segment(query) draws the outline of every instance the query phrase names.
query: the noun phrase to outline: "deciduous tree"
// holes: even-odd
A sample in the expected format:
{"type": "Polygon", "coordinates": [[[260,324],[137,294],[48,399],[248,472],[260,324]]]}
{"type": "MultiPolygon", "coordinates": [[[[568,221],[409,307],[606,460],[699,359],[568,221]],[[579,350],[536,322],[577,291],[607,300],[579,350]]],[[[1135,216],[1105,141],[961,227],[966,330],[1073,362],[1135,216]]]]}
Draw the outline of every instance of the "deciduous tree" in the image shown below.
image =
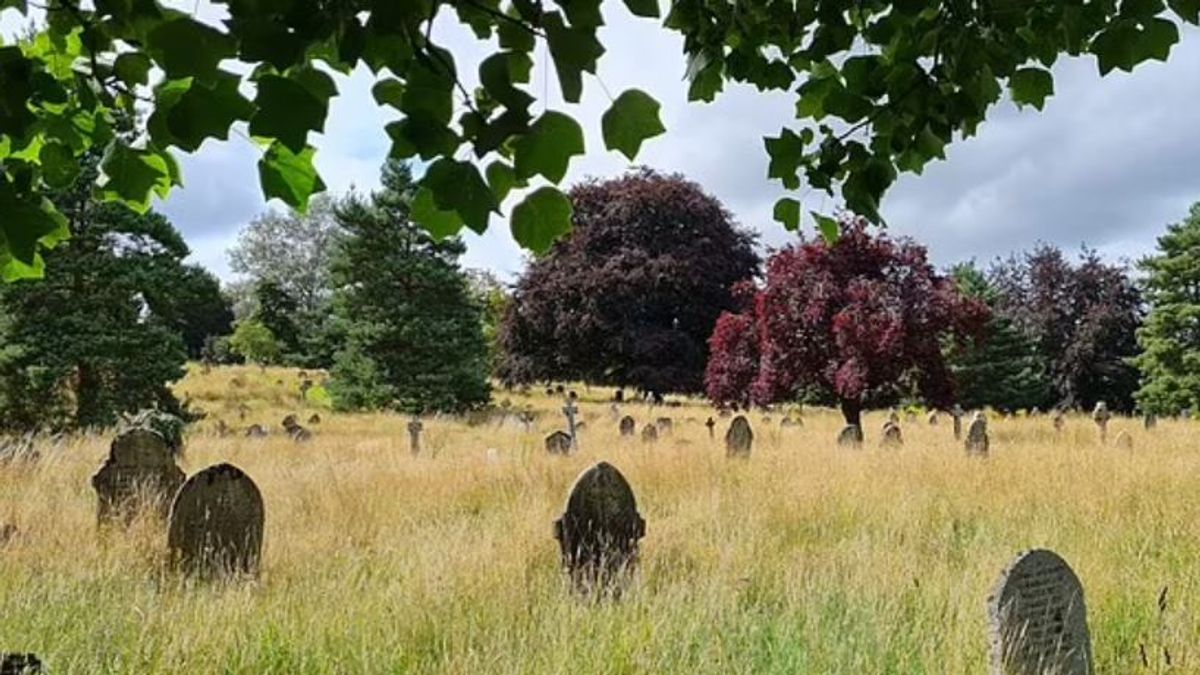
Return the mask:
{"type": "Polygon", "coordinates": [[[642,170],[611,180],[586,182],[571,189],[575,225],[571,233],[554,245],[548,254],[533,261],[516,285],[500,338],[504,353],[500,371],[503,379],[522,382],[555,379],[581,379],[592,383],[631,386],[658,393],[701,391],[708,354],[707,340],[720,313],[733,307],[732,285],[756,275],[759,263],[751,234],[733,224],[730,216],[718,201],[684,178],[642,170]]]}
{"type": "Polygon", "coordinates": [[[740,382],[746,380],[743,368],[719,365],[746,359],[745,338],[714,337],[713,347],[725,346],[727,350],[713,351],[708,384],[710,396],[721,402],[745,398],[758,405],[813,397],[838,403],[848,424],[861,424],[860,413],[867,406],[893,402],[904,393],[916,392],[934,406],[945,407],[954,401],[954,385],[941,349],[946,338],[967,339],[977,336],[989,314],[985,304],[959,294],[952,280],[938,275],[927,260],[926,249],[907,239],[895,240],[882,233],[871,233],[864,218],[844,220],[841,235],[832,243],[820,241],[802,243],[777,252],[768,260],[765,284],[757,294],[752,312],[740,319],[726,318],[721,329],[739,328],[756,333],[759,358],[754,379],[746,392],[739,393],[726,387],[720,373],[736,373],[740,382]]]}

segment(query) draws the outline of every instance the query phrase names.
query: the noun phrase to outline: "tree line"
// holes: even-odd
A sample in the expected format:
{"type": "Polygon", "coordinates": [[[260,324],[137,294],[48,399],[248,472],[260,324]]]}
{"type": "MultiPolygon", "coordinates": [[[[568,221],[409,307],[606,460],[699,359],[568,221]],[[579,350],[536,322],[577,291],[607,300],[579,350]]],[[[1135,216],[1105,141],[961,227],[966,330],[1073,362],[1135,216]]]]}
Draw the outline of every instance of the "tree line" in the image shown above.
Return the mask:
{"type": "Polygon", "coordinates": [[[349,410],[460,411],[488,404],[492,381],[506,387],[570,380],[620,387],[654,398],[669,394],[704,394],[717,405],[820,404],[838,406],[851,422],[866,408],[885,405],[990,407],[1006,411],[1090,407],[1101,399],[1114,409],[1173,413],[1200,403],[1200,258],[1200,205],[1159,239],[1159,251],[1135,264],[1140,276],[1085,247],[1074,257],[1047,243],[983,266],[971,261],[938,271],[923,246],[851,216],[841,220],[837,238],[804,238],[761,259],[755,237],[697,184],[643,168],[609,180],[590,179],[570,189],[574,228],[507,286],[488,273],[461,269],[462,240],[435,237],[412,221],[418,183],[406,163],[387,162],[378,192],[318,199],[307,213],[268,211],[246,226],[229,256],[240,280],[222,289],[209,272],[182,263],[188,249],[165,217],[95,200],[86,189],[87,174],[54,198],[71,223],[72,241],[46,252],[55,265],[44,278],[0,286],[0,426],[8,429],[96,427],[146,407],[181,411],[166,385],[181,376],[187,358],[217,363],[240,361],[329,370],[329,392],[336,407],[349,410]]]}

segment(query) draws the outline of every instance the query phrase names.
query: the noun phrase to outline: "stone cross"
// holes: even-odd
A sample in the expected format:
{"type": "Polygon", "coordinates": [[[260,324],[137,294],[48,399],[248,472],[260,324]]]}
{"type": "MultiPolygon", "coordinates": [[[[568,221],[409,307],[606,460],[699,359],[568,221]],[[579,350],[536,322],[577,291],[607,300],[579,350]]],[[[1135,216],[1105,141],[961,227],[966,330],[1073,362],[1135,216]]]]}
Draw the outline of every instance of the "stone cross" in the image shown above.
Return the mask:
{"type": "Polygon", "coordinates": [[[554,524],[554,535],[560,546],[563,565],[568,572],[576,590],[583,593],[597,592],[619,594],[624,581],[635,567],[638,559],[638,542],[645,536],[646,523],[637,510],[636,499],[628,482],[616,468],[606,462],[600,462],[582,473],[576,480],[570,492],[563,515],[554,524]]]}
{"type": "Polygon", "coordinates": [[[711,416],[706,419],[705,426],[707,427],[709,436],[711,440],[715,438],[715,431],[714,431],[716,424],[715,420],[711,416]]]}
{"type": "Polygon", "coordinates": [[[1041,549],[1023,552],[1003,570],[987,601],[990,650],[990,672],[995,675],[1055,673],[1065,675],[1091,675],[1094,671],[1083,590],[1078,578],[1067,563],[1052,551],[1041,549]]]}
{"type": "Polygon", "coordinates": [[[1092,414],[1093,420],[1097,425],[1101,442],[1105,442],[1107,435],[1107,425],[1111,415],[1104,401],[1098,401],[1092,414]]]}
{"type": "Polygon", "coordinates": [[[407,428],[410,438],[410,452],[413,456],[417,456],[421,451],[420,437],[423,430],[423,424],[418,417],[413,417],[411,421],[407,424],[407,428]]]}
{"type": "Polygon", "coordinates": [[[571,446],[573,451],[578,451],[579,444],[578,443],[576,417],[578,413],[578,408],[575,404],[572,397],[562,409],[563,414],[566,416],[568,424],[568,433],[571,438],[571,446]]]}
{"type": "Polygon", "coordinates": [[[965,444],[966,453],[970,456],[987,457],[989,450],[989,439],[987,429],[987,419],[981,411],[977,411],[974,416],[968,430],[967,438],[965,444]]]}

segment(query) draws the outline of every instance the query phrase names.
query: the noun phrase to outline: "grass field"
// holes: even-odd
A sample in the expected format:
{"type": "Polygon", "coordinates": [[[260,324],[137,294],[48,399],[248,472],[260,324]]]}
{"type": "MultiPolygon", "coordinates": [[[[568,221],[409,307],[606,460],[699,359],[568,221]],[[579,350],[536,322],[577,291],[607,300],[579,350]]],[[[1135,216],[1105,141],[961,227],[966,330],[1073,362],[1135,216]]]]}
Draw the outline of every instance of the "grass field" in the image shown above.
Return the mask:
{"type": "MultiPolygon", "coordinates": [[[[992,458],[967,460],[948,424],[905,423],[902,450],[877,448],[882,412],[867,416],[867,448],[858,453],[834,446],[841,418],[830,411],[808,410],[803,428],[782,429],[751,415],[757,436],[750,461],[728,460],[701,423],[710,412],[698,402],[671,411],[676,433],[653,446],[622,442],[608,414],[608,390],[579,390],[586,422],[578,456],[546,456],[541,437],[562,424],[557,399],[511,396],[513,405],[544,411],[531,435],[515,424],[472,427],[452,420],[426,420],[426,454],[410,457],[403,416],[322,414],[313,442],[298,446],[281,434],[278,421],[291,411],[306,419],[315,409],[297,403],[297,371],[220,368],[207,376],[194,371],[178,388],[212,416],[190,433],[183,467],[189,474],[219,461],[232,461],[256,480],[264,495],[267,511],[264,571],[256,583],[231,586],[191,585],[161,572],[165,528],[151,520],[138,521],[130,532],[98,536],[90,477],[106,455],[109,437],[80,438],[60,448],[42,447],[43,461],[33,466],[0,468],[0,523],[15,523],[21,531],[0,553],[0,651],[36,652],[54,673],[361,673],[983,673],[987,662],[985,600],[996,575],[1022,548],[1051,547],[1071,563],[1084,584],[1098,673],[1200,672],[1200,424],[1165,420],[1149,433],[1131,419],[1113,419],[1110,436],[1125,428],[1134,436],[1132,452],[1100,445],[1091,421],[1074,416],[1057,438],[1048,418],[992,420],[992,458]],[[631,482],[647,524],[640,573],[622,601],[591,604],[568,592],[550,531],[575,475],[601,458],[615,464],[631,482]],[[238,426],[261,422],[274,431],[269,439],[218,438],[216,419],[238,426]]],[[[629,404],[623,409],[643,423],[664,413],[629,404]]]]}

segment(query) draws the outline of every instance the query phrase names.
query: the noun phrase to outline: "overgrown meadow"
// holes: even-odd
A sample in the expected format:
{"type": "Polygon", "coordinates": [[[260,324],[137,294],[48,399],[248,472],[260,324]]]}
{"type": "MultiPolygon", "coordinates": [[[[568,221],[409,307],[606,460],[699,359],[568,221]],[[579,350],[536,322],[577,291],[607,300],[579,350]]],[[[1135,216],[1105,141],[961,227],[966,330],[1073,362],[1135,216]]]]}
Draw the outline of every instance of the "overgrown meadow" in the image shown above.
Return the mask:
{"type": "Polygon", "coordinates": [[[939,426],[906,420],[901,450],[878,448],[883,411],[866,416],[866,449],[856,452],[835,447],[841,416],[826,410],[806,410],[802,427],[780,429],[780,414],[750,416],[757,437],[749,461],[726,460],[720,436],[711,441],[703,422],[711,411],[699,401],[671,409],[623,406],[641,425],[663,414],[675,418],[675,433],[652,445],[620,438],[609,410],[610,389],[579,389],[584,421],[579,455],[547,456],[541,438],[564,423],[556,397],[496,394],[541,413],[531,434],[515,422],[474,426],[450,418],[426,420],[425,453],[411,457],[404,416],[338,415],[299,400],[297,370],[222,367],[205,376],[194,370],[177,388],[211,416],[192,429],[182,464],[189,474],[220,461],[232,461],[259,483],[267,508],[265,560],[258,582],[234,585],[193,585],[162,571],[166,528],[148,517],[126,532],[97,533],[91,476],[105,457],[110,436],[77,438],[59,446],[43,445],[37,465],[0,467],[0,523],[15,523],[20,532],[0,550],[0,651],[37,653],[52,673],[341,673],[374,672],[524,673],[981,673],[987,666],[985,600],[997,573],[1022,548],[1052,547],[1074,567],[1084,585],[1098,673],[1200,672],[1200,463],[1195,422],[1164,420],[1151,432],[1129,418],[1113,419],[1109,438],[1126,429],[1135,439],[1132,452],[1101,445],[1091,420],[1072,416],[1059,436],[1048,418],[991,419],[992,456],[985,461],[966,459],[944,416],[939,426]],[[640,573],[621,601],[589,602],[571,593],[563,577],[551,528],[575,476],[601,458],[616,465],[630,480],[647,523],[640,573]],[[291,412],[322,415],[313,442],[296,445],[283,434],[278,421],[291,412]],[[217,436],[218,419],[240,428],[255,422],[271,426],[270,439],[217,436]]]}

